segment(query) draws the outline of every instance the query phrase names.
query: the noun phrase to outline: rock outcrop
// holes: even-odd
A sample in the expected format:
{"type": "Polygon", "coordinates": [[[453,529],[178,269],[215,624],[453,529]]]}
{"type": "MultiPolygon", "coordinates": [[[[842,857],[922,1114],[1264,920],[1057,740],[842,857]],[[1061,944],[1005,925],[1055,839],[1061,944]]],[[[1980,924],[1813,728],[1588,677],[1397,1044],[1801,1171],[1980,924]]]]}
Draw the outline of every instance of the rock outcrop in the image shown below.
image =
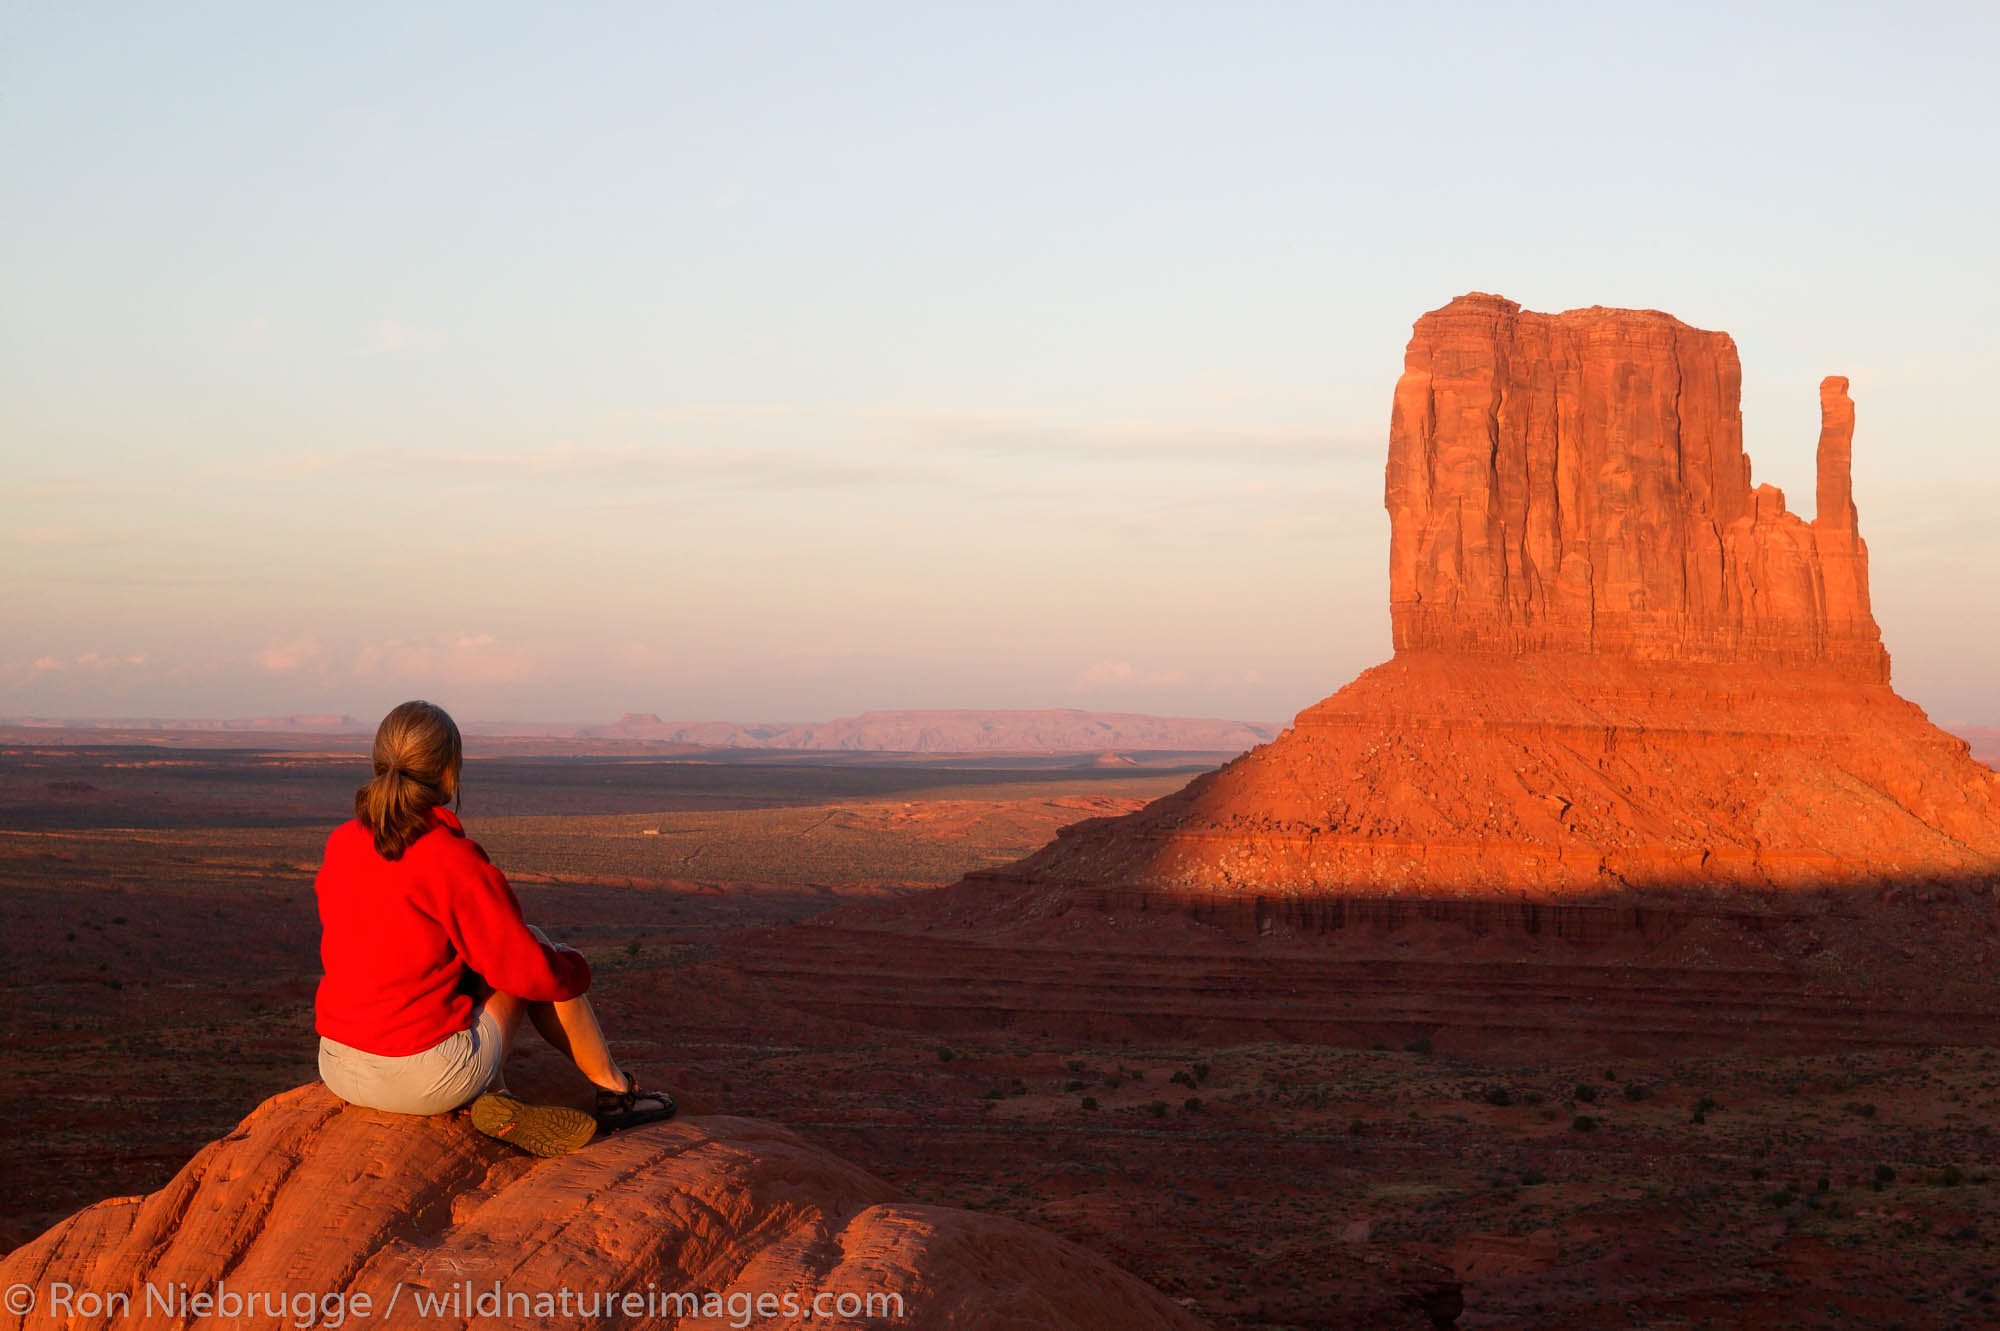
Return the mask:
{"type": "Polygon", "coordinates": [[[1594,309],[1547,316],[1475,294],[1419,319],[1394,400],[1388,471],[1394,656],[1306,711],[1280,736],[1133,814],[1076,823],[1031,857],[919,898],[834,910],[734,956],[771,993],[819,1011],[939,1030],[1017,1026],[1081,1038],[1424,1040],[1461,1049],[1824,1048],[2000,1040],[2000,1004],[1988,980],[2000,954],[2000,778],[1890,688],[1849,477],[1854,414],[1844,379],[1823,382],[1817,517],[1806,523],[1751,477],[1740,436],[1738,359],[1730,339],[1653,312],[1594,309]]]}
{"type": "Polygon", "coordinates": [[[1741,373],[1733,341],[1654,311],[1591,309],[1544,316],[1497,297],[1471,294],[1419,319],[1394,396],[1386,493],[1391,518],[1390,601],[1397,650],[1492,654],[1563,650],[1633,660],[1834,665],[1860,678],[1887,679],[1888,663],[1868,604],[1866,548],[1858,533],[1848,473],[1854,416],[1845,378],[1823,382],[1817,516],[1809,523],[1787,511],[1782,491],[1752,482],[1738,404],[1741,373]]]}
{"type": "Polygon", "coordinates": [[[1559,897],[1634,889],[1827,886],[1875,881],[2000,876],[2000,780],[1888,686],[1888,659],[1869,606],[1866,558],[1848,478],[1854,415],[1844,378],[1823,382],[1817,517],[1801,521],[1772,486],[1754,486],[1741,442],[1738,363],[1732,340],[1653,312],[1595,309],[1540,316],[1494,296],[1469,295],[1418,320],[1394,398],[1386,496],[1391,519],[1390,593],[1397,655],[1302,714],[1287,733],[1131,816],[1080,824],[1000,879],[1243,893],[1559,897]]]}
{"type": "Polygon", "coordinates": [[[908,1202],[880,1181],[774,1125],[730,1117],[693,1118],[620,1133],[560,1159],[538,1162],[477,1134],[457,1116],[420,1119],[349,1108],[316,1083],[276,1097],[194,1158],[167,1187],[150,1196],[113,1199],[88,1208],[0,1262],[0,1285],[34,1290],[36,1306],[24,1313],[11,1293],[0,1328],[200,1327],[333,1324],[339,1308],[353,1325],[472,1327],[832,1327],[1194,1329],[1202,1324],[1151,1288],[1075,1245],[1014,1221],[908,1202]]]}

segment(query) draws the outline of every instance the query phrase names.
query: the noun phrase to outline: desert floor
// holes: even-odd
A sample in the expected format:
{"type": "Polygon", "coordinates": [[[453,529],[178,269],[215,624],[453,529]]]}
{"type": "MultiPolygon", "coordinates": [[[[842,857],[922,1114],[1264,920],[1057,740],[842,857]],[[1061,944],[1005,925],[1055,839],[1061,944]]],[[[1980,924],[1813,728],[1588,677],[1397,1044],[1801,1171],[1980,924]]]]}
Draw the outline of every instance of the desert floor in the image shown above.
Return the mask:
{"type": "MultiPolygon", "coordinates": [[[[850,902],[911,894],[1033,851],[1066,822],[1128,810],[1185,782],[1190,766],[851,760],[709,762],[645,757],[504,756],[468,763],[466,825],[514,880],[529,917],[589,955],[607,1028],[642,1080],[680,1090],[690,1106],[783,1121],[925,1200],[1017,1216],[1100,1250],[1224,1328],[1328,1327],[1353,1314],[1350,1272],[1453,1269],[1466,1287],[1462,1327],[1968,1327],[2000,1324],[1999,1057],[1986,1047],[1868,1048],[1753,1057],[1725,1052],[1483,1057],[1375,1042],[1209,1044],[1185,1038],[1079,1041],[1026,1028],[872,1026],[791,990],[777,1003],[735,959],[742,941],[850,902]]],[[[358,753],[14,744],[0,748],[0,1233],[3,1251],[91,1200],[153,1189],[266,1096],[314,1077],[311,995],[319,971],[311,883],[320,845],[366,770],[358,753]]],[[[516,1086],[581,1099],[584,1088],[542,1049],[519,1054],[516,1086]]]]}

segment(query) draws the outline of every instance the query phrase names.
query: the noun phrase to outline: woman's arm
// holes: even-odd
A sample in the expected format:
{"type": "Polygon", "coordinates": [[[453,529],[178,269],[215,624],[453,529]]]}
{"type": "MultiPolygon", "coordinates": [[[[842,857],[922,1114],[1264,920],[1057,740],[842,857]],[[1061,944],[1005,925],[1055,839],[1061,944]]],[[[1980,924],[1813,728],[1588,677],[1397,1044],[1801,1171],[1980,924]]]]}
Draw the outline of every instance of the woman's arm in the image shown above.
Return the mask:
{"type": "Polygon", "coordinates": [[[530,933],[511,885],[474,842],[463,840],[456,845],[468,851],[462,872],[453,873],[449,896],[438,918],[466,963],[497,990],[531,1001],[561,1001],[582,995],[592,982],[589,967],[581,953],[561,945],[545,946],[530,933]]]}

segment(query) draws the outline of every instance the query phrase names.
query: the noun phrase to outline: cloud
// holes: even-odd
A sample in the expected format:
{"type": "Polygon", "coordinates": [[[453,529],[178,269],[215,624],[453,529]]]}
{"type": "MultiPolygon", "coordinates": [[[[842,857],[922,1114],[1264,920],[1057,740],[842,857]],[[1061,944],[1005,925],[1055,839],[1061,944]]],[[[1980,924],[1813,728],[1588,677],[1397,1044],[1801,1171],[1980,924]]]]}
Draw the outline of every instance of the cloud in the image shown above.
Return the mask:
{"type": "Polygon", "coordinates": [[[132,672],[148,665],[152,659],[146,652],[119,654],[87,650],[71,658],[46,653],[30,661],[9,663],[4,668],[5,677],[17,681],[54,675],[101,677],[132,672]]]}
{"type": "MultiPolygon", "coordinates": [[[[521,476],[617,480],[626,484],[671,483],[679,488],[698,481],[725,488],[748,488],[762,491],[805,490],[906,482],[936,471],[919,458],[898,462],[879,457],[855,458],[847,454],[800,448],[617,444],[591,445],[564,442],[542,448],[431,450],[377,448],[292,455],[267,459],[260,467],[267,475],[292,477],[349,474],[448,474],[454,483],[521,476]]],[[[600,507],[645,507],[661,502],[659,498],[622,491],[600,507]]]]}
{"type": "Polygon", "coordinates": [[[541,678],[548,673],[547,664],[538,650],[505,644],[489,633],[471,634],[459,632],[423,639],[392,639],[366,644],[354,656],[350,671],[356,678],[425,686],[462,687],[517,683],[541,678]]]}
{"type": "Polygon", "coordinates": [[[276,673],[286,673],[321,664],[325,658],[325,651],[317,639],[309,633],[286,642],[269,645],[254,655],[253,660],[262,669],[276,673]]]}
{"type": "Polygon", "coordinates": [[[1377,456],[1381,449],[1379,427],[1340,429],[1318,426],[1255,426],[1144,420],[1073,422],[1012,413],[875,407],[855,414],[923,444],[978,455],[1035,453],[1102,457],[1108,460],[1147,458],[1204,459],[1214,461],[1315,461],[1338,455],[1377,456]]]}
{"type": "Polygon", "coordinates": [[[1092,664],[1076,676],[1071,685],[1071,693],[1085,693],[1123,686],[1142,688],[1176,687],[1187,683],[1189,677],[1184,670],[1143,670],[1128,661],[1106,659],[1092,664]]]}
{"type": "MultiPolygon", "coordinates": [[[[784,492],[850,487],[992,485],[994,461],[1129,467],[1151,461],[1228,471],[1319,468],[1331,462],[1380,459],[1379,428],[1201,424],[1167,420],[1075,422],[1012,413],[896,407],[806,408],[774,403],[704,403],[652,411],[611,413],[596,418],[589,434],[531,447],[365,447],[268,457],[258,465],[266,475],[292,476],[448,474],[455,484],[525,476],[623,481],[626,487],[599,506],[653,506],[665,500],[632,489],[650,483],[672,485],[681,497],[690,486],[784,492]],[[669,436],[649,439],[602,437],[636,433],[669,436]]],[[[1019,469],[1016,477],[1039,488],[1075,481],[1055,466],[1019,469]]]]}
{"type": "Polygon", "coordinates": [[[352,353],[358,357],[434,353],[444,345],[444,335],[438,331],[410,326],[385,319],[379,324],[374,341],[352,353]]]}

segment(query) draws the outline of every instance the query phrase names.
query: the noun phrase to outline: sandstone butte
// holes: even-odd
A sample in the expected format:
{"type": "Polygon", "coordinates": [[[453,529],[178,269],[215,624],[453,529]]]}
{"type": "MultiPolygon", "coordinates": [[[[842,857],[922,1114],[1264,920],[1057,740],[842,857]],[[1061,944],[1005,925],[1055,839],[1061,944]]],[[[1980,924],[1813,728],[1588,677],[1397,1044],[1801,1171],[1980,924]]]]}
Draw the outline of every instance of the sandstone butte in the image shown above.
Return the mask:
{"type": "Polygon", "coordinates": [[[291,1295],[369,1296],[369,1317],[349,1316],[347,1326],[504,1327],[780,1327],[1073,1328],[1077,1331],[1192,1331],[1203,1324],[1161,1294],[1080,1247],[1015,1221],[904,1201],[886,1184],[771,1124],[734,1117],[694,1117],[602,1139],[569,1156],[539,1162],[476,1133],[460,1117],[412,1118],[347,1107],[316,1083],[275,1097],[198,1155],[160,1192],[90,1206],[0,1262],[0,1287],[24,1284],[42,1292],[36,1311],[0,1310],[0,1328],[300,1326],[295,1317],[147,1315],[146,1287],[165,1300],[210,1291],[291,1295]],[[712,1291],[724,1299],[719,1316],[678,1316],[669,1304],[549,1317],[522,1303],[483,1314],[476,1299],[495,1286],[514,1295],[712,1291]],[[901,1294],[904,1317],[856,1316],[745,1316],[730,1295],[901,1294]],[[130,1315],[51,1316],[47,1290],[57,1281],[83,1292],[130,1291],[130,1315]],[[419,1313],[416,1293],[445,1296],[470,1284],[472,1297],[456,1311],[419,1313]]]}
{"type": "Polygon", "coordinates": [[[1891,689],[1849,477],[1855,412],[1844,378],[1823,381],[1815,517],[1793,514],[1776,487],[1754,484],[1742,441],[1739,360],[1732,340],[1653,311],[1592,308],[1545,316],[1493,295],[1469,294],[1417,321],[1393,400],[1386,483],[1394,657],[1302,713],[1283,735],[1132,815],[1078,824],[1032,857],[984,881],[1069,884],[1267,898],[1478,897],[1555,900],[1680,889],[1821,887],[2000,879],[2000,778],[1891,689]]]}

